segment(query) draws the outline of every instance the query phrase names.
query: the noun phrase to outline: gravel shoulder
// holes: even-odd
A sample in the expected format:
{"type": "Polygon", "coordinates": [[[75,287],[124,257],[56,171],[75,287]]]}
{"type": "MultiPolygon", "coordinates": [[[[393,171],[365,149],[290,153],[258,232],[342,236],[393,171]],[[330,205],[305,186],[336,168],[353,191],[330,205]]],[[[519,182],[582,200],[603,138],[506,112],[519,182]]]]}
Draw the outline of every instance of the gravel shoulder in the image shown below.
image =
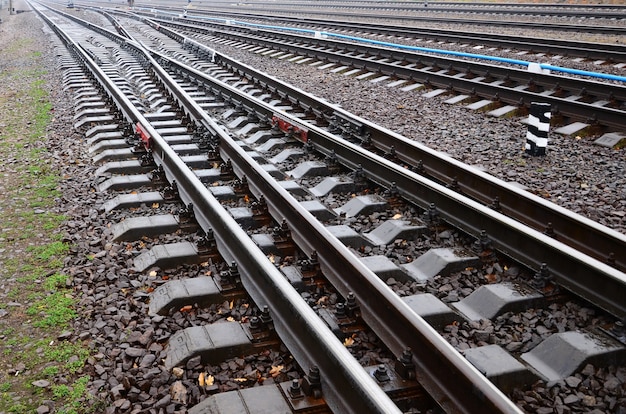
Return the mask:
{"type": "MultiPolygon", "coordinates": [[[[65,231],[72,218],[78,216],[79,202],[87,197],[73,197],[71,189],[73,182],[77,191],[83,192],[86,186],[80,156],[85,153],[71,126],[73,105],[64,94],[53,48],[42,21],[32,11],[10,15],[4,8],[0,14],[0,133],[0,212],[3,218],[0,246],[0,412],[31,413],[65,412],[69,413],[92,412],[85,400],[86,382],[89,378],[83,367],[89,351],[81,341],[70,341],[69,323],[76,315],[74,306],[76,299],[70,281],[63,272],[64,262],[68,254],[65,231]]],[[[24,10],[23,4],[15,1],[16,10],[24,10]]]]}

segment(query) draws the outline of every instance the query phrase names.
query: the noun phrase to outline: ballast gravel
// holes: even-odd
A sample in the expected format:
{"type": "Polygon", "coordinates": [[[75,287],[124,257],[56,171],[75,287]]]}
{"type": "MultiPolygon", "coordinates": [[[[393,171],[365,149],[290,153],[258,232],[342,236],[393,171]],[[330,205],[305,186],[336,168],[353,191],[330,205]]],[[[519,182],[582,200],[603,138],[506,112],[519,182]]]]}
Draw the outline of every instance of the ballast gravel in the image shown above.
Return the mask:
{"type": "Polygon", "coordinates": [[[466,108],[462,105],[444,103],[450,96],[427,98],[418,90],[408,91],[337,74],[305,64],[298,64],[245,51],[235,47],[209,43],[210,46],[227,55],[341,107],[350,112],[436,150],[449,155],[467,164],[475,166],[505,181],[519,184],[530,192],[622,233],[626,233],[626,163],[625,151],[598,146],[592,142],[598,137],[563,136],[550,132],[547,156],[526,158],[523,151],[527,128],[524,118],[496,118],[466,108]]]}
{"type": "MultiPolygon", "coordinates": [[[[300,374],[285,350],[267,352],[248,358],[237,358],[209,368],[193,358],[185,366],[170,372],[165,371],[161,362],[165,356],[162,344],[175,330],[225,317],[244,318],[251,312],[245,303],[227,303],[192,312],[177,311],[167,317],[147,315],[148,293],[169,278],[196,276],[207,270],[198,265],[171,272],[136,274],[129,271],[132,258],[147,247],[140,243],[110,244],[110,225],[116,216],[104,216],[96,209],[108,196],[93,190],[95,166],[90,160],[83,137],[72,129],[73,103],[70,96],[61,93],[61,72],[51,80],[56,117],[49,134],[51,154],[63,168],[63,193],[57,208],[71,217],[65,224],[65,240],[74,246],[64,265],[80,301],[80,317],[74,322],[73,331],[58,340],[85,341],[93,350],[83,371],[93,377],[89,385],[91,393],[104,403],[106,413],[185,413],[186,409],[214,392],[236,389],[243,384],[268,383],[298,378],[300,374]],[[198,381],[201,376],[214,378],[212,384],[198,381]]],[[[626,228],[625,153],[593,145],[590,138],[567,138],[552,134],[547,157],[524,158],[521,151],[526,128],[521,119],[494,119],[456,105],[444,105],[441,98],[423,98],[416,92],[406,92],[301,65],[263,57],[237,49],[218,46],[227,54],[341,106],[354,113],[473,165],[480,165],[495,176],[522,184],[532,192],[624,233],[626,228]]],[[[531,390],[514,392],[513,398],[524,411],[542,413],[626,413],[626,370],[622,367],[596,368],[589,365],[580,373],[553,383],[539,383],[531,390]]],[[[511,327],[509,333],[491,337],[491,325],[469,324],[445,332],[460,348],[474,344],[499,342],[523,349],[537,337],[537,318],[544,316],[530,311],[527,315],[504,315],[494,323],[511,327]]],[[[595,318],[594,313],[576,306],[565,305],[556,309],[562,315],[554,324],[579,324],[595,318]]],[[[32,15],[26,17],[23,34],[48,45],[48,35],[41,31],[42,23],[32,15]]],[[[397,283],[393,288],[410,294],[419,287],[397,283]]],[[[57,65],[53,50],[44,50],[52,69],[57,65]]],[[[54,412],[53,403],[48,401],[37,412],[54,412]]],[[[452,278],[441,283],[461,289],[452,278]]]]}

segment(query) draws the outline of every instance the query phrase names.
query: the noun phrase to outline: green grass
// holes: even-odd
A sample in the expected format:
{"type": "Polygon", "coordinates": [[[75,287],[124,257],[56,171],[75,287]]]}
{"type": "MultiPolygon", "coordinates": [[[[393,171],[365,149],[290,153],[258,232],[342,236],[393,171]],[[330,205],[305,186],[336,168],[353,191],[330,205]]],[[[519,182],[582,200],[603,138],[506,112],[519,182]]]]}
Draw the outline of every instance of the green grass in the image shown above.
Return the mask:
{"type": "Polygon", "coordinates": [[[70,386],[65,389],[58,390],[59,398],[71,402],[58,411],[61,414],[69,414],[90,413],[101,412],[104,408],[100,402],[94,401],[92,397],[87,392],[87,384],[89,380],[89,376],[84,376],[79,378],[70,386]]]}
{"type": "Polygon", "coordinates": [[[80,342],[60,342],[56,339],[62,331],[72,329],[70,323],[77,315],[77,300],[72,289],[68,287],[68,276],[62,272],[64,260],[72,246],[63,242],[63,234],[60,228],[67,217],[54,212],[55,200],[63,194],[59,186],[63,179],[50,163],[47,148],[47,129],[54,115],[45,78],[48,70],[36,62],[42,56],[32,39],[17,39],[0,50],[0,62],[8,53],[29,61],[17,70],[2,70],[0,76],[2,83],[12,84],[12,89],[0,88],[0,109],[11,108],[2,117],[2,134],[0,138],[0,158],[20,160],[10,166],[11,176],[0,177],[4,190],[0,196],[3,206],[3,220],[0,246],[7,254],[0,255],[0,277],[5,285],[5,302],[13,300],[24,305],[23,307],[6,307],[9,314],[2,319],[0,349],[1,367],[6,368],[22,363],[27,367],[15,376],[3,375],[3,381],[0,385],[0,413],[33,413],[43,400],[55,400],[55,413],[82,414],[105,411],[97,402],[89,399],[87,387],[90,377],[81,373],[90,352],[86,344],[80,342]],[[53,384],[47,389],[33,387],[32,381],[47,378],[53,384]]]}
{"type": "Polygon", "coordinates": [[[45,327],[53,327],[60,328],[67,327],[69,322],[77,316],[74,306],[75,299],[63,291],[59,291],[51,294],[36,302],[28,308],[27,315],[32,316],[39,316],[38,320],[33,322],[33,326],[42,328],[45,327]]]}
{"type": "Polygon", "coordinates": [[[56,241],[49,244],[41,246],[36,246],[29,248],[29,251],[33,252],[37,259],[45,261],[48,261],[55,257],[58,258],[66,256],[69,250],[69,245],[60,241],[56,241]]]}
{"type": "Polygon", "coordinates": [[[42,374],[47,377],[53,377],[59,374],[60,370],[61,369],[57,366],[47,366],[49,367],[45,367],[42,371],[42,374]]]}

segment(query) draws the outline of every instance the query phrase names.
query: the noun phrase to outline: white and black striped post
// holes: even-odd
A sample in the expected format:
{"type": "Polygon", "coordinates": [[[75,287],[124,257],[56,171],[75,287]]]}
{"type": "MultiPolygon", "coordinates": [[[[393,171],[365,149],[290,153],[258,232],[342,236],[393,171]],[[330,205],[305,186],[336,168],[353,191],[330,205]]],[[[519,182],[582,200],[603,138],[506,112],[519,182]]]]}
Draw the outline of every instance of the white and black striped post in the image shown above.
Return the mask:
{"type": "Polygon", "coordinates": [[[528,129],[526,139],[525,150],[527,154],[535,156],[545,155],[548,141],[548,133],[550,125],[551,111],[551,105],[547,103],[532,102],[530,108],[528,122],[528,129]]]}

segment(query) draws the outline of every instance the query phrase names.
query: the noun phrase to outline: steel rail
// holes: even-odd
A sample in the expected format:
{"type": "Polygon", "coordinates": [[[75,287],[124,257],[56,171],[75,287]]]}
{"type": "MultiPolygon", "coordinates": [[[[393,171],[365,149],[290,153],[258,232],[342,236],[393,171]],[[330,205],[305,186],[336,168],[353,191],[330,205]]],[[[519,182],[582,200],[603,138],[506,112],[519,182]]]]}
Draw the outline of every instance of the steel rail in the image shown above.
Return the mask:
{"type": "MultiPolygon", "coordinates": [[[[376,23],[355,23],[327,20],[305,19],[298,19],[297,25],[316,25],[323,26],[325,31],[336,30],[349,30],[384,35],[390,35],[407,38],[431,39],[438,42],[442,41],[503,48],[512,48],[520,50],[526,50],[533,53],[544,53],[554,55],[564,55],[570,57],[581,57],[591,60],[603,60],[611,62],[626,62],[626,48],[623,44],[603,43],[593,43],[558,39],[534,38],[501,34],[492,34],[486,35],[479,33],[472,33],[450,30],[431,28],[426,29],[394,26],[376,23]]],[[[291,19],[285,19],[278,17],[273,17],[269,20],[274,24],[281,21],[292,23],[291,19]]]]}
{"type": "MultiPolygon", "coordinates": [[[[487,36],[481,33],[470,33],[466,31],[460,31],[432,28],[426,29],[376,23],[353,23],[328,19],[322,20],[306,18],[301,18],[296,22],[288,18],[274,16],[266,19],[260,17],[256,20],[264,20],[274,25],[279,22],[308,26],[314,25],[323,26],[325,31],[336,30],[345,30],[360,31],[382,35],[390,35],[407,38],[433,39],[435,41],[444,41],[502,48],[513,48],[537,53],[558,54],[570,57],[581,57],[591,60],[603,60],[611,62],[626,62],[626,46],[621,44],[605,43],[592,43],[568,40],[524,37],[501,34],[491,34],[487,36]]],[[[143,13],[138,10],[134,10],[138,15],[143,13]]]]}
{"type": "MultiPolygon", "coordinates": [[[[109,84],[111,94],[120,96],[115,101],[126,107],[131,122],[139,122],[151,136],[152,155],[156,163],[162,167],[169,182],[176,182],[181,199],[187,204],[193,205],[197,221],[205,231],[212,230],[221,253],[227,259],[236,259],[245,286],[257,304],[271,304],[272,310],[281,309],[272,313],[276,329],[298,361],[310,358],[306,352],[298,352],[303,346],[302,342],[308,345],[306,349],[316,355],[330,353],[325,360],[332,360],[320,367],[326,400],[336,412],[370,412],[374,413],[399,412],[386,395],[360,366],[349,370],[339,369],[356,362],[346,349],[341,345],[293,288],[212,195],[204,185],[123,95],[114,84],[109,84]],[[308,314],[314,317],[312,323],[304,323],[308,314]],[[347,390],[352,391],[336,396],[337,390],[347,390]],[[308,341],[297,341],[305,336],[308,341]]],[[[472,413],[522,413],[519,409],[416,314],[378,278],[360,263],[360,268],[375,287],[373,291],[382,293],[392,304],[401,319],[395,318],[395,325],[404,320],[412,327],[411,343],[415,346],[414,358],[420,362],[419,367],[425,369],[416,375],[426,383],[440,404],[449,412],[472,413]]],[[[178,103],[182,104],[187,115],[216,131],[221,144],[220,151],[230,159],[246,161],[236,163],[242,174],[253,178],[252,188],[278,192],[285,202],[295,206],[310,223],[322,229],[321,238],[332,237],[314,217],[308,212],[223,131],[184,90],[178,88],[175,81],[150,57],[150,63],[178,103]]],[[[105,80],[106,76],[89,57],[84,57],[98,79],[105,80]]],[[[359,267],[357,259],[335,239],[335,247],[359,267]]],[[[399,355],[409,344],[397,350],[399,355]]],[[[159,60],[169,60],[160,55],[159,60]]]]}
{"type": "MultiPolygon", "coordinates": [[[[393,146],[398,156],[415,167],[421,161],[428,175],[447,185],[455,178],[463,194],[490,206],[497,197],[500,201],[500,208],[503,213],[541,232],[551,223],[559,241],[583,253],[593,261],[606,262],[609,253],[614,252],[617,267],[626,269],[626,255],[621,253],[626,251],[626,236],[613,230],[509,184],[431,149],[353,115],[337,107],[323,102],[274,78],[257,72],[246,65],[218,53],[213,56],[223,61],[237,73],[275,91],[282,97],[328,118],[335,114],[366,129],[361,134],[370,136],[373,143],[386,152],[393,146]]],[[[542,262],[552,263],[558,260],[561,271],[552,270],[565,280],[572,279],[564,284],[574,287],[575,291],[599,306],[622,315],[626,315],[626,303],[620,304],[620,293],[603,304],[602,293],[593,293],[594,279],[601,276],[590,268],[576,276],[571,272],[580,267],[576,264],[570,269],[552,255],[541,254],[536,257],[534,252],[526,255],[511,254],[517,259],[537,269],[542,262]],[[586,280],[587,287],[582,289],[575,286],[586,280]]],[[[215,92],[235,101],[260,118],[270,119],[274,114],[273,109],[265,105],[253,105],[247,94],[188,69],[181,69],[184,75],[209,80],[215,92]]],[[[350,162],[351,153],[340,146],[335,148],[334,140],[320,134],[329,147],[342,152],[347,164],[352,167],[367,163],[367,154],[361,149],[359,161],[350,162]]],[[[214,51],[173,31],[160,27],[167,34],[176,40],[186,43],[188,48],[214,55],[214,51]]],[[[425,199],[414,199],[411,189],[415,186],[408,181],[405,186],[407,197],[425,209],[431,203],[425,199]]],[[[599,272],[612,275],[608,279],[615,279],[617,285],[610,288],[621,290],[622,275],[618,268],[599,272]]],[[[525,243],[532,243],[527,240],[518,245],[509,246],[502,240],[505,252],[523,251],[525,243]]],[[[400,178],[395,178],[390,174],[384,179],[387,185],[399,182],[400,178]]],[[[465,229],[475,235],[480,234],[480,226],[470,226],[465,229]]],[[[488,234],[495,232],[505,239],[506,235],[496,228],[488,234]]],[[[378,165],[372,165],[373,171],[384,171],[378,165]]],[[[295,124],[302,122],[292,117],[291,122],[295,124]]],[[[314,144],[324,147],[316,138],[314,144]]],[[[331,153],[331,149],[325,150],[319,149],[323,152],[331,153]]],[[[407,171],[400,165],[399,172],[407,171]]]]}
{"type": "Polygon", "coordinates": [[[277,109],[197,70],[163,56],[176,66],[179,73],[206,83],[217,94],[256,115],[269,119],[278,114],[293,125],[308,130],[308,137],[320,152],[337,157],[338,161],[351,169],[363,168],[368,178],[388,188],[394,185],[406,199],[424,209],[434,203],[444,219],[471,235],[479,235],[484,229],[500,251],[532,268],[539,269],[542,263],[547,263],[551,272],[560,284],[594,304],[622,318],[626,316],[626,274],[579,251],[522,224],[484,205],[480,204],[433,181],[421,176],[328,132],[277,109]]]}
{"type": "MultiPolygon", "coordinates": [[[[595,9],[590,7],[583,10],[574,10],[552,9],[545,7],[538,9],[530,7],[526,8],[501,6],[488,8],[469,6],[464,3],[457,3],[454,8],[429,5],[425,7],[423,3],[403,3],[400,7],[399,3],[392,4],[376,5],[366,2],[362,2],[351,4],[344,4],[343,2],[333,3],[307,2],[272,2],[270,10],[277,9],[282,11],[287,10],[291,11],[296,10],[300,12],[319,11],[329,14],[327,9],[334,10],[344,10],[359,11],[363,10],[375,12],[384,11],[403,13],[408,12],[432,13],[443,12],[448,12],[462,14],[500,14],[533,16],[568,17],[622,19],[626,19],[626,12],[620,9],[614,10],[595,9]]],[[[268,8],[254,8],[245,3],[243,7],[247,10],[261,10],[268,11],[268,8]]],[[[212,7],[216,6],[213,2],[212,7]]]]}
{"type": "MultiPolygon", "coordinates": [[[[515,3],[507,2],[463,2],[460,4],[457,2],[433,1],[429,0],[421,2],[408,3],[405,1],[376,1],[368,0],[367,3],[376,3],[388,5],[401,5],[405,7],[413,4],[415,8],[422,8],[427,2],[429,8],[434,5],[449,8],[455,8],[460,5],[464,6],[479,7],[487,9],[502,7],[543,9],[541,8],[589,9],[604,8],[609,9],[626,10],[626,6],[614,4],[584,4],[546,3],[518,2],[515,3]]],[[[365,2],[361,0],[341,0],[340,2],[326,1],[318,1],[315,3],[319,5],[330,4],[354,4],[361,5],[365,2]]],[[[222,3],[233,4],[229,0],[214,0],[210,3],[222,3]]]]}
{"type": "MultiPolygon", "coordinates": [[[[488,25],[492,27],[497,26],[517,28],[536,29],[575,32],[622,35],[623,28],[616,26],[608,26],[573,24],[551,23],[547,28],[545,23],[537,23],[529,22],[456,18],[395,15],[384,15],[385,19],[414,24],[418,22],[434,22],[448,24],[453,23],[465,25],[488,25]]],[[[248,9],[244,12],[228,7],[220,8],[213,7],[209,9],[193,9],[193,13],[202,13],[213,16],[225,16],[256,19],[262,17],[270,20],[275,18],[290,19],[295,22],[308,19],[312,16],[321,16],[326,19],[330,13],[324,12],[307,11],[304,17],[301,12],[299,16],[290,16],[286,14],[297,14],[296,12],[276,11],[268,11],[268,9],[248,9]]],[[[333,18],[348,18],[380,20],[381,16],[377,14],[368,14],[332,12],[333,18]]],[[[149,9],[154,9],[154,4],[142,4],[149,9]]],[[[181,8],[172,8],[175,12],[180,13],[181,8]]]]}
{"type": "MultiPolygon", "coordinates": [[[[308,129],[308,136],[323,154],[337,156],[342,163],[352,168],[362,166],[372,180],[387,186],[394,183],[407,198],[423,206],[433,202],[443,207],[444,216],[460,228],[476,232],[480,227],[496,234],[496,243],[514,257],[524,256],[525,261],[540,260],[555,264],[549,268],[556,271],[560,283],[587,298],[603,301],[607,299],[604,293],[614,289],[620,290],[609,298],[611,310],[624,312],[623,298],[626,293],[626,275],[592,259],[584,257],[572,249],[538,232],[530,231],[515,221],[503,217],[498,213],[403,169],[381,157],[372,156],[353,144],[337,139],[326,132],[305,123],[298,124],[298,120],[254,98],[250,98],[223,83],[209,79],[198,71],[183,64],[171,61],[177,73],[187,79],[194,75],[203,82],[210,82],[219,89],[222,97],[238,95],[235,99],[257,113],[278,114],[298,126],[308,129]]],[[[220,148],[232,162],[239,176],[246,176],[253,192],[264,197],[273,216],[278,220],[285,219],[300,247],[307,246],[309,251],[316,251],[326,275],[344,295],[351,291],[355,293],[364,311],[364,318],[374,330],[396,352],[408,345],[422,353],[417,363],[419,379],[430,394],[435,396],[445,409],[451,409],[448,404],[459,404],[448,399],[461,397],[450,388],[440,389],[440,382],[428,383],[434,374],[455,375],[454,369],[461,369],[463,376],[465,368],[451,367],[448,358],[441,360],[440,353],[446,353],[445,346],[435,352],[433,347],[438,347],[427,328],[415,322],[412,312],[407,313],[399,298],[375,275],[364,266],[360,260],[350,253],[309,213],[259,166],[234,142],[220,148]],[[384,312],[380,308],[381,294],[385,299],[384,312]]],[[[486,412],[491,408],[484,402],[479,412],[486,412]]],[[[501,411],[507,407],[497,407],[501,411]]]]}
{"type": "MultiPolygon", "coordinates": [[[[344,286],[343,292],[346,293],[346,288],[357,292],[357,298],[361,301],[365,300],[367,304],[372,302],[369,301],[378,299],[380,293],[391,296],[390,300],[394,300],[399,302],[398,308],[393,308],[392,312],[393,320],[393,326],[400,325],[403,320],[412,320],[414,324],[422,318],[415,319],[414,313],[400,300],[390,290],[387,286],[383,283],[373,274],[366,274],[370,270],[362,269],[368,277],[372,277],[374,285],[367,285],[370,287],[364,287],[365,283],[356,283],[356,289],[350,289],[354,286],[344,286]]],[[[487,382],[486,395],[482,389],[468,388],[474,392],[467,393],[468,389],[464,389],[458,394],[449,394],[444,392],[443,396],[435,391],[442,385],[438,384],[435,379],[435,384],[430,386],[435,389],[434,393],[444,399],[441,404],[445,407],[452,407],[457,403],[457,399],[467,399],[470,393],[472,398],[481,397],[480,406],[476,406],[471,409],[475,410],[467,412],[487,412],[492,407],[486,403],[491,402],[492,392],[498,393],[498,391],[493,389],[491,384],[487,382]],[[481,400],[487,397],[487,400],[481,400]]],[[[444,375],[455,373],[456,366],[452,367],[445,365],[447,360],[441,361],[431,358],[424,361],[419,361],[418,367],[423,368],[419,375],[429,376],[431,374],[441,374],[443,369],[444,375]]],[[[410,343],[418,347],[414,349],[425,348],[431,346],[429,335],[433,333],[431,329],[427,326],[422,326],[420,323],[421,329],[425,332],[419,332],[422,334],[417,339],[414,334],[410,339],[410,343]]],[[[339,267],[331,270],[341,275],[347,269],[340,265],[345,262],[333,260],[332,253],[326,253],[324,246],[320,244],[321,249],[316,250],[325,252],[323,261],[324,265],[330,269],[334,264],[339,267]]],[[[237,163],[238,167],[248,177],[258,176],[262,178],[268,178],[269,174],[253,163],[243,167],[237,163]],[[251,167],[255,171],[248,171],[251,167]]],[[[237,156],[245,161],[249,156],[233,141],[232,146],[223,146],[222,150],[226,152],[230,159],[234,159],[237,156]]],[[[309,226],[320,227],[319,240],[310,243],[314,245],[331,241],[335,244],[336,240],[329,240],[333,238],[331,237],[316,220],[311,219],[309,226]]],[[[286,193],[288,203],[297,210],[303,210],[291,196],[283,189],[275,184],[273,184],[275,192],[284,196],[286,193]]],[[[504,406],[493,407],[494,412],[518,412],[517,408],[512,406],[507,399],[504,406]]],[[[279,210],[285,207],[285,200],[276,203],[272,202],[271,209],[276,211],[275,215],[285,217],[286,211],[279,210]]],[[[344,249],[340,254],[339,260],[343,257],[355,262],[353,264],[355,269],[363,267],[362,263],[358,262],[354,256],[347,254],[344,249]]],[[[253,188],[258,185],[257,190],[262,189],[265,195],[270,193],[265,187],[270,185],[266,182],[253,179],[253,188]]],[[[465,360],[461,358],[463,362],[462,369],[463,376],[474,374],[474,370],[465,360]]],[[[444,349],[436,351],[435,356],[441,359],[439,351],[449,352],[456,356],[456,352],[444,341],[442,345],[444,349]]],[[[300,218],[295,218],[291,216],[287,219],[292,226],[294,221],[298,223],[304,221],[300,218]]],[[[390,325],[385,322],[382,327],[379,327],[380,330],[389,329],[390,325]]],[[[227,136],[223,136],[223,142],[227,142],[231,139],[227,136]]],[[[305,229],[305,232],[300,234],[308,234],[309,229],[305,229]]],[[[190,199],[189,202],[193,203],[191,196],[194,194],[189,194],[190,199]]],[[[435,340],[440,340],[437,334],[435,340]]],[[[198,184],[204,189],[206,190],[202,184],[198,184]]],[[[401,344],[395,347],[402,346],[407,344],[401,344]]],[[[216,219],[224,218],[220,216],[216,219]]],[[[228,229],[224,231],[228,234],[228,229]]],[[[196,189],[201,191],[201,188],[196,189]]]]}
{"type": "MultiPolygon", "coordinates": [[[[557,3],[507,2],[464,2],[460,5],[458,2],[425,0],[421,2],[408,3],[405,1],[387,0],[368,0],[364,2],[363,0],[342,0],[337,2],[333,1],[316,1],[315,5],[319,6],[343,4],[351,4],[360,6],[365,3],[372,4],[379,4],[392,7],[396,6],[411,7],[422,10],[427,2],[427,7],[435,6],[449,8],[455,8],[459,6],[474,7],[489,9],[502,7],[509,8],[531,8],[537,10],[549,8],[562,9],[594,10],[599,9],[624,10],[626,13],[626,6],[617,4],[575,4],[557,3]]],[[[232,5],[232,0],[210,0],[210,4],[223,4],[232,5]]],[[[312,3],[307,3],[295,1],[293,3],[285,2],[272,4],[280,4],[285,5],[297,3],[309,5],[312,3]]],[[[196,0],[196,3],[200,4],[204,3],[204,0],[196,0]]]]}
{"type": "Polygon", "coordinates": [[[347,135],[357,129],[361,129],[357,136],[368,136],[373,146],[386,154],[394,149],[397,157],[411,166],[415,167],[419,165],[423,167],[425,175],[443,184],[451,184],[454,180],[458,184],[460,192],[487,205],[491,205],[498,199],[500,211],[539,231],[544,231],[550,223],[556,238],[568,245],[600,261],[608,260],[610,253],[615,253],[615,263],[618,268],[626,269],[626,255],[617,253],[626,249],[626,236],[609,228],[508,183],[443,154],[415,141],[409,139],[354,115],[341,108],[327,103],[262,73],[223,54],[219,54],[218,59],[236,73],[262,85],[266,85],[283,97],[302,107],[306,110],[310,109],[332,122],[333,114],[351,123],[341,132],[347,135]]]}
{"type": "MultiPolygon", "coordinates": [[[[375,332],[385,339],[385,344],[392,343],[391,349],[399,356],[408,346],[415,350],[414,359],[417,363],[417,376],[420,383],[447,412],[472,413],[479,412],[518,413],[518,408],[457,352],[420,317],[411,310],[384,282],[368,269],[310,213],[284,189],[227,134],[221,134],[220,139],[220,152],[231,161],[238,176],[245,176],[251,190],[256,196],[264,196],[271,214],[278,221],[286,218],[290,229],[296,233],[295,239],[304,251],[317,251],[320,262],[333,276],[329,279],[345,296],[351,291],[355,292],[362,309],[366,309],[365,319],[375,332]],[[373,303],[380,304],[382,300],[388,313],[367,306],[373,303]]],[[[175,72],[203,77],[203,82],[213,82],[194,69],[153,51],[152,54],[176,67],[175,72]]],[[[254,107],[260,113],[271,111],[271,107],[261,101],[251,98],[240,101],[250,108],[254,107]]],[[[224,93],[235,94],[239,92],[216,80],[213,86],[224,92],[222,96],[227,99],[224,93]]],[[[191,116],[207,119],[206,113],[199,107],[191,116]]]]}
{"type": "MultiPolygon", "coordinates": [[[[461,223],[455,218],[455,214],[463,214],[461,209],[454,201],[449,217],[450,221],[472,234],[479,234],[481,230],[487,230],[504,252],[532,267],[539,268],[541,263],[548,262],[552,271],[563,284],[588,300],[607,310],[622,316],[626,316],[626,303],[621,303],[624,293],[624,274],[584,254],[583,265],[574,256],[581,254],[570,247],[561,249],[564,244],[557,242],[557,247],[542,246],[537,250],[530,247],[543,245],[545,235],[540,240],[528,239],[520,240],[519,235],[514,243],[510,242],[506,230],[497,226],[487,229],[475,224],[484,222],[479,217],[475,217],[476,221],[472,223],[461,223]],[[608,293],[606,298],[593,287],[596,280],[600,280],[617,296],[608,293]]],[[[359,165],[372,165],[367,171],[389,171],[378,164],[373,165],[369,159],[370,153],[361,149],[350,151],[340,142],[346,142],[326,132],[320,132],[313,142],[320,147],[320,151],[330,154],[334,150],[336,155],[348,166],[355,168],[359,165]],[[352,161],[355,157],[359,161],[352,161]]],[[[271,118],[276,110],[266,104],[255,100],[244,93],[221,82],[212,79],[180,63],[175,63],[185,75],[208,80],[219,95],[226,96],[237,96],[233,98],[239,106],[247,102],[249,113],[264,114],[266,119],[271,118]]],[[[420,191],[411,191],[420,186],[419,182],[402,176],[407,171],[400,166],[395,166],[395,172],[390,172],[383,177],[379,175],[376,179],[388,186],[395,182],[398,187],[404,188],[406,198],[425,208],[433,201],[421,198],[420,191]],[[405,184],[400,186],[401,181],[405,184]]],[[[624,251],[624,236],[613,242],[619,252],[624,251]]],[[[290,122],[297,125],[303,122],[289,116],[290,122]]],[[[302,126],[310,131],[318,130],[312,126],[302,126]]],[[[587,221],[586,225],[591,225],[590,230],[594,228],[591,221],[587,221]]],[[[563,220],[572,220],[573,214],[563,220]]],[[[615,237],[620,234],[615,232],[611,236],[615,237]]],[[[178,33],[179,39],[184,37],[178,33]]]]}
{"type": "MultiPolygon", "coordinates": [[[[236,262],[245,288],[258,306],[268,305],[272,312],[273,324],[280,337],[302,367],[306,369],[314,365],[318,366],[322,375],[323,393],[325,400],[334,412],[401,413],[396,406],[288,282],[282,274],[212,195],[206,187],[135,107],[132,103],[87,54],[82,54],[80,58],[131,123],[140,123],[150,136],[151,153],[156,164],[162,168],[168,181],[176,184],[181,200],[187,205],[193,205],[196,219],[205,232],[212,231],[221,254],[227,260],[236,262]]],[[[188,114],[217,133],[220,140],[231,140],[177,84],[147,53],[145,58],[178,102],[184,105],[188,114]]],[[[66,33],[62,37],[71,42],[71,46],[78,54],[82,49],[66,33]]],[[[133,41],[127,41],[126,45],[144,53],[143,47],[133,41]]],[[[54,27],[54,23],[41,14],[48,25],[54,27]]],[[[92,24],[82,21],[84,25],[93,28],[92,24]]],[[[111,37],[119,41],[123,39],[111,37]]],[[[56,28],[58,34],[61,29],[56,28]]]]}
{"type": "MultiPolygon", "coordinates": [[[[582,100],[604,100],[618,106],[626,101],[626,88],[613,84],[551,74],[536,73],[509,67],[406,51],[397,49],[302,36],[280,32],[242,28],[237,27],[227,31],[204,29],[211,33],[226,38],[275,49],[342,65],[350,66],[404,79],[408,79],[435,87],[515,105],[529,105],[534,101],[550,103],[554,114],[589,123],[595,123],[618,130],[626,129],[626,117],[623,110],[608,106],[590,105],[582,100]],[[554,90],[555,94],[545,94],[534,92],[534,88],[554,90]],[[418,65],[429,68],[442,68],[438,71],[417,69],[418,65]],[[565,92],[571,94],[569,99],[554,96],[565,92]],[[443,73],[448,72],[471,75],[471,78],[443,73]],[[507,82],[518,86],[514,87],[505,86],[507,82]],[[580,100],[570,99],[578,94],[580,100]],[[262,38],[259,33],[268,34],[262,38]]],[[[180,23],[158,20],[159,24],[180,27],[180,23]]]]}

